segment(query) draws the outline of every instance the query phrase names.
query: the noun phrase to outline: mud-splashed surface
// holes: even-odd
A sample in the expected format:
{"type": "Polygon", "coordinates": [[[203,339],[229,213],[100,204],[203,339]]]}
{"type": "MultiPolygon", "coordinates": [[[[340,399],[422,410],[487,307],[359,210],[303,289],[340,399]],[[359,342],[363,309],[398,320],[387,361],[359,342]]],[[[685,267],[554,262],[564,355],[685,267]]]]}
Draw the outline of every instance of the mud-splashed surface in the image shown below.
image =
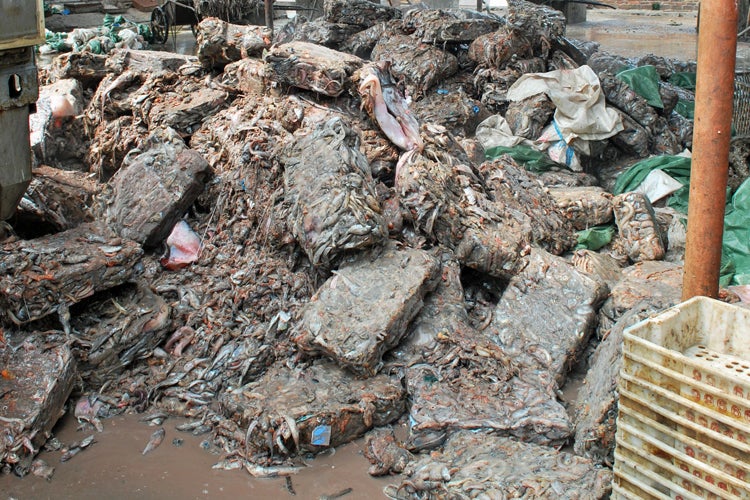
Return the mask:
{"type": "Polygon", "coordinates": [[[211,469],[223,456],[202,449],[201,442],[206,438],[175,430],[175,426],[184,423],[183,419],[169,418],[161,424],[167,433],[160,446],[146,455],[142,453],[152,434],[158,428],[139,421],[139,415],[126,415],[103,420],[104,430],[101,434],[91,430],[77,432],[78,423],[68,415],[55,430],[56,437],[65,444],[81,440],[94,433],[96,442],[83,450],[68,461],[60,463],[61,451],[44,451],[38,456],[56,469],[50,481],[30,475],[22,479],[12,476],[0,476],[0,499],[34,500],[53,499],[99,500],[142,499],[200,499],[233,498],[316,499],[351,488],[351,492],[339,498],[345,500],[383,498],[382,488],[399,479],[373,478],[366,473],[370,463],[362,456],[363,440],[358,440],[312,459],[303,461],[304,468],[291,478],[292,495],[284,478],[255,479],[243,470],[226,471],[211,469]],[[183,441],[178,447],[175,439],[183,441]]]}

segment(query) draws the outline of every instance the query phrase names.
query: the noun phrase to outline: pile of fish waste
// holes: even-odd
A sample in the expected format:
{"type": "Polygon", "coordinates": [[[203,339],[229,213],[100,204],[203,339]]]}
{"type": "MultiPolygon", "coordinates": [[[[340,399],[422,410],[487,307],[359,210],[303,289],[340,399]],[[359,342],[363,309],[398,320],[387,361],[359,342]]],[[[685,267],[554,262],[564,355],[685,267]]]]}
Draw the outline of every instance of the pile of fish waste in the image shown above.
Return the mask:
{"type": "Polygon", "coordinates": [[[565,498],[602,498],[608,495],[612,476],[609,470],[596,468],[591,461],[568,453],[491,434],[462,431],[452,435],[438,452],[423,456],[408,466],[404,473],[406,477],[398,486],[388,486],[385,491],[389,498],[395,499],[488,498],[550,498],[558,496],[565,498]]]}
{"type": "MultiPolygon", "coordinates": [[[[597,499],[608,493],[618,352],[611,343],[626,325],[670,305],[662,290],[680,290],[682,215],[645,190],[616,191],[617,177],[648,154],[673,155],[691,147],[690,119],[678,114],[694,95],[668,81],[696,66],[651,56],[637,61],[583,49],[567,38],[561,12],[520,0],[511,0],[507,16],[406,5],[403,10],[362,0],[325,0],[321,18],[294,21],[272,34],[261,26],[228,24],[220,10],[200,22],[196,56],[115,48],[107,57],[85,52],[59,55],[40,75],[42,101],[32,119],[35,180],[0,242],[0,358],[13,359],[0,380],[0,407],[12,406],[24,393],[14,388],[38,349],[50,357],[33,361],[58,374],[60,385],[37,381],[50,409],[45,417],[0,414],[0,457],[5,469],[24,475],[68,398],[88,404],[82,426],[107,426],[107,415],[152,410],[189,418],[224,455],[217,468],[244,468],[256,477],[292,470],[301,454],[318,452],[366,435],[372,474],[403,473],[390,492],[394,498],[431,498],[577,495],[597,499]],[[661,100],[642,97],[621,76],[623,67],[650,80],[661,100]],[[560,398],[572,370],[591,374],[577,401],[560,398]],[[403,443],[386,426],[399,422],[409,427],[403,443]],[[568,442],[585,458],[555,451],[568,442]],[[622,314],[637,304],[639,315],[622,314]]],[[[243,15],[233,10],[250,2],[222,2],[235,19],[243,15]]],[[[737,167],[736,185],[749,170],[737,167]]]]}

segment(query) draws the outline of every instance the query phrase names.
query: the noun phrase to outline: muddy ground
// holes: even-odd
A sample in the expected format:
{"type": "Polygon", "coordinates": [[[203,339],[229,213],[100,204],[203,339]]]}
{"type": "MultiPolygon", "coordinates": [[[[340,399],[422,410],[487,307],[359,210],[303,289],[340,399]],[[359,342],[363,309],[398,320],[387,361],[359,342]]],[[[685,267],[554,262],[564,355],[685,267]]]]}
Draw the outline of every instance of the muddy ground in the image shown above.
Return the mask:
{"type": "MultiPolygon", "coordinates": [[[[254,479],[245,472],[216,470],[211,468],[221,457],[202,448],[201,444],[206,437],[178,431],[173,428],[187,420],[171,418],[162,424],[167,433],[161,446],[146,456],[142,455],[143,448],[156,428],[138,421],[138,415],[129,415],[107,419],[102,433],[96,433],[96,443],[66,463],[60,463],[60,452],[43,452],[38,456],[57,469],[51,482],[31,475],[22,479],[12,476],[0,476],[0,499],[77,499],[82,500],[108,498],[112,500],[139,499],[282,498],[314,499],[352,489],[343,499],[382,498],[382,489],[393,480],[387,477],[374,478],[367,473],[369,463],[362,455],[363,441],[359,440],[306,461],[309,466],[291,478],[291,488],[285,479],[254,479]]],[[[74,418],[66,418],[56,429],[56,436],[62,441],[69,442],[87,437],[76,431],[77,425],[74,418]]]]}
{"type": "MultiPolygon", "coordinates": [[[[379,498],[385,485],[394,482],[394,478],[372,478],[367,473],[368,461],[362,456],[363,440],[358,440],[308,462],[310,466],[292,478],[291,485],[283,479],[253,479],[243,471],[221,471],[210,468],[220,458],[200,446],[204,438],[173,430],[178,420],[169,418],[163,425],[167,432],[163,445],[145,457],[141,452],[155,428],[138,421],[138,416],[133,415],[104,420],[104,432],[96,434],[96,443],[66,463],[59,463],[60,452],[45,452],[40,456],[57,469],[51,482],[31,475],[23,479],[12,476],[0,476],[0,499],[63,498],[229,498],[236,497],[267,498],[322,498],[351,489],[344,499],[379,498]],[[174,444],[173,439],[184,440],[180,446],[174,444]]],[[[688,60],[695,59],[697,42],[695,13],[633,12],[591,9],[586,22],[568,27],[568,37],[597,41],[603,49],[629,57],[651,53],[661,56],[688,60]]],[[[55,430],[55,434],[64,442],[83,439],[86,435],[76,431],[76,420],[68,415],[55,430]]],[[[176,49],[182,53],[192,53],[194,46],[191,33],[187,31],[178,34],[176,49]]],[[[748,44],[740,44],[738,51],[738,70],[750,65],[748,44]]],[[[574,401],[578,378],[573,377],[564,390],[566,396],[574,401]]]]}

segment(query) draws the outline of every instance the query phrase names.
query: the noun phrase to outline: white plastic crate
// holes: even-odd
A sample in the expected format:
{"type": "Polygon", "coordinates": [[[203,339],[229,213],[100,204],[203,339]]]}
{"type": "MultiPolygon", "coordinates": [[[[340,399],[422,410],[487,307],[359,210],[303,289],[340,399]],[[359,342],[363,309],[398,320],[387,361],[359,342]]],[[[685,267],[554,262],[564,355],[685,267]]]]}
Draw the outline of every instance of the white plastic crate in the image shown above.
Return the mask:
{"type": "Polygon", "coordinates": [[[613,492],[614,499],[750,499],[750,364],[750,310],[703,297],[696,297],[667,310],[654,318],[643,321],[627,329],[624,334],[623,363],[618,388],[620,394],[617,426],[613,492]]]}

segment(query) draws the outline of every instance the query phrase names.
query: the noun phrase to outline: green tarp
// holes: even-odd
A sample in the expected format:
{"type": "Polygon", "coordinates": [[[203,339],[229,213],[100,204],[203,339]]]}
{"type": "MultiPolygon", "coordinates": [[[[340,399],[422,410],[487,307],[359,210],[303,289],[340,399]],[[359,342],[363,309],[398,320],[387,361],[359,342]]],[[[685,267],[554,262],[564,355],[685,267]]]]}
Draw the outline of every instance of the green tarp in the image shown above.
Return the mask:
{"type": "Polygon", "coordinates": [[[550,159],[548,155],[543,152],[538,151],[530,147],[521,145],[511,147],[497,146],[488,149],[485,153],[486,159],[495,159],[506,154],[510,156],[527,170],[537,173],[548,172],[551,168],[559,165],[550,159]]]}
{"type": "Polygon", "coordinates": [[[736,191],[726,209],[722,252],[725,262],[733,264],[733,269],[725,270],[722,276],[726,276],[730,271],[734,271],[731,281],[727,284],[737,284],[741,285],[750,284],[750,180],[745,180],[736,191]]]}
{"type": "MultiPolygon", "coordinates": [[[[725,209],[725,223],[722,247],[722,265],[720,273],[720,285],[725,286],[733,284],[750,284],[750,213],[750,179],[746,179],[730,198],[729,188],[727,194],[729,202],[725,209]]],[[[668,201],[669,206],[687,215],[690,169],[691,159],[674,156],[658,156],[636,163],[618,177],[613,192],[619,194],[634,190],[652,170],[661,169],[680,182],[685,186],[671,195],[668,201]]]]}
{"type": "Polygon", "coordinates": [[[669,82],[680,87],[690,90],[695,90],[696,84],[696,72],[675,72],[669,77],[669,82]]]}
{"type": "Polygon", "coordinates": [[[639,95],[647,100],[648,104],[653,107],[662,108],[664,107],[659,91],[659,86],[660,78],[654,66],[648,65],[622,71],[615,76],[625,83],[639,95]]]}

